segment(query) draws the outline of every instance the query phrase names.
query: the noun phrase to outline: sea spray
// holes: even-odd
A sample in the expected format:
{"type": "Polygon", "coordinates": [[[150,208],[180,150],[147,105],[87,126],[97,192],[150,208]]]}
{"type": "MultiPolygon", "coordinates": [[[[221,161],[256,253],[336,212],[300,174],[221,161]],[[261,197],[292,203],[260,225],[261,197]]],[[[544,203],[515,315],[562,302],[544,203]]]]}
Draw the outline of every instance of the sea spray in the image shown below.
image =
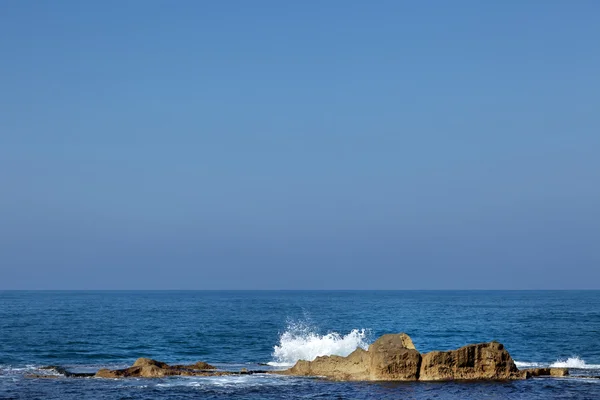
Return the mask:
{"type": "Polygon", "coordinates": [[[560,359],[550,365],[550,367],[563,368],[586,369],[600,369],[600,365],[588,364],[582,359],[576,356],[565,359],[560,359]]]}
{"type": "Polygon", "coordinates": [[[347,334],[343,335],[337,332],[332,332],[322,335],[318,334],[315,328],[302,323],[290,323],[285,331],[280,336],[279,345],[274,346],[273,361],[267,364],[274,366],[292,366],[299,360],[304,360],[313,361],[317,356],[333,355],[347,356],[357,348],[368,349],[368,344],[367,340],[368,332],[364,329],[354,329],[347,334]]]}

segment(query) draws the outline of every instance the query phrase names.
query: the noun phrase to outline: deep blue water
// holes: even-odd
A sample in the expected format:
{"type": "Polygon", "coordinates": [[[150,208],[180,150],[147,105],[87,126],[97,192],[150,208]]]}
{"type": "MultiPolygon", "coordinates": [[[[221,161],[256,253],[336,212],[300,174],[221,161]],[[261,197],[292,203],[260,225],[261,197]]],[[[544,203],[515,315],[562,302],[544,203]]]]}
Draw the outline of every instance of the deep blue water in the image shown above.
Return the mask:
{"type": "Polygon", "coordinates": [[[227,398],[244,399],[368,399],[372,398],[407,399],[600,399],[600,380],[589,378],[547,378],[505,383],[343,383],[312,379],[260,375],[212,378],[199,377],[185,378],[108,380],[83,378],[33,379],[24,376],[45,365],[61,365],[76,371],[91,371],[103,367],[123,367],[143,356],[175,363],[206,361],[226,369],[266,369],[260,363],[293,361],[295,357],[330,348],[340,353],[357,344],[365,345],[383,333],[408,332],[420,352],[457,348],[468,343],[497,340],[505,344],[514,359],[523,364],[549,365],[561,359],[573,368],[571,374],[589,376],[600,375],[600,291],[532,291],[372,292],[362,291],[240,292],[9,292],[0,292],[0,398],[29,399],[223,399],[227,398]],[[274,346],[282,346],[278,357],[274,356],[274,346]],[[334,331],[340,335],[323,336],[334,331]]]}

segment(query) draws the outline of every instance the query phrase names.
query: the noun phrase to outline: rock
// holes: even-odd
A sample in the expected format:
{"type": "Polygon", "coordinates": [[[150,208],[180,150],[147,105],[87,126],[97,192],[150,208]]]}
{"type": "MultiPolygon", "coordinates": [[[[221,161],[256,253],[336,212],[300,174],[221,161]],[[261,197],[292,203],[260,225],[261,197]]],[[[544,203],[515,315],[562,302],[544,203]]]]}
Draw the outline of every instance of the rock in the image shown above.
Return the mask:
{"type": "Polygon", "coordinates": [[[162,369],[167,368],[169,368],[169,365],[163,362],[162,362],[147,358],[138,358],[131,367],[150,367],[152,366],[157,367],[162,369]]]}
{"type": "Polygon", "coordinates": [[[334,356],[317,357],[314,361],[299,360],[291,369],[281,372],[286,375],[307,376],[320,376],[337,380],[402,381],[489,380],[502,380],[525,379],[529,376],[527,372],[518,370],[513,360],[502,344],[495,342],[468,345],[457,350],[444,352],[436,351],[423,355],[418,352],[409,336],[403,333],[382,336],[365,350],[359,348],[346,357],[334,356]]]}
{"type": "Polygon", "coordinates": [[[510,355],[501,343],[491,342],[464,346],[457,350],[444,352],[436,351],[423,355],[419,376],[419,380],[428,381],[463,380],[499,380],[526,379],[527,375],[523,371],[519,371],[510,355]]]}
{"type": "Polygon", "coordinates": [[[103,369],[99,370],[94,376],[100,378],[125,378],[129,377],[156,378],[178,375],[188,376],[215,375],[219,373],[209,373],[208,370],[214,370],[217,368],[204,362],[199,362],[192,365],[180,365],[170,366],[166,363],[146,358],[140,358],[135,361],[132,367],[124,369],[113,370],[103,369]]]}
{"type": "Polygon", "coordinates": [[[562,377],[569,376],[568,368],[532,368],[524,370],[527,374],[532,377],[547,376],[562,377]]]}
{"type": "Polygon", "coordinates": [[[172,367],[174,368],[184,369],[201,370],[216,370],[217,368],[205,362],[200,361],[196,363],[191,365],[176,365],[172,367]]]}
{"type": "Polygon", "coordinates": [[[369,351],[374,346],[380,348],[385,348],[389,349],[396,348],[402,348],[416,350],[416,349],[410,336],[405,333],[398,334],[385,334],[378,338],[374,343],[369,346],[369,351]]]}
{"type": "Polygon", "coordinates": [[[290,369],[282,373],[287,375],[304,376],[321,376],[337,380],[344,380],[348,381],[353,380],[370,380],[370,375],[369,366],[370,360],[365,350],[358,348],[347,357],[343,357],[335,355],[318,357],[313,361],[300,360],[290,369]]]}
{"type": "Polygon", "coordinates": [[[568,368],[550,368],[550,375],[556,377],[562,377],[569,376],[569,372],[568,368]]]}
{"type": "Polygon", "coordinates": [[[392,334],[383,335],[368,347],[369,369],[368,367],[370,380],[413,381],[419,379],[419,374],[421,362],[421,355],[416,349],[410,337],[404,333],[396,335],[392,334]]]}
{"type": "Polygon", "coordinates": [[[369,346],[368,351],[358,348],[347,357],[343,357],[334,355],[318,357],[313,361],[300,360],[290,369],[283,374],[301,376],[321,376],[337,380],[389,380],[404,381],[417,380],[420,366],[420,354],[415,348],[409,336],[403,333],[385,335],[369,346]]]}

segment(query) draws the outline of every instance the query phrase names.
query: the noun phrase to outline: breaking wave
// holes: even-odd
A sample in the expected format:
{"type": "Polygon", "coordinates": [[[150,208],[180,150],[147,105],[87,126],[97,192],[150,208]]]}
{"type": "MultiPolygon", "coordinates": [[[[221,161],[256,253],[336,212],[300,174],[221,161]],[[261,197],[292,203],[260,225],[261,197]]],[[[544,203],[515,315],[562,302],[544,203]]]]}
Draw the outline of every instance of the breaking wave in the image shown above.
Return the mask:
{"type": "Polygon", "coordinates": [[[516,366],[519,368],[536,368],[547,367],[560,368],[583,369],[600,369],[600,365],[596,364],[587,364],[584,360],[576,356],[565,359],[559,359],[554,362],[550,363],[530,362],[525,362],[515,361],[516,366]]]}
{"type": "Polygon", "coordinates": [[[562,360],[560,359],[551,364],[550,363],[550,367],[564,368],[585,369],[600,369],[600,365],[592,364],[588,364],[582,359],[578,357],[572,357],[562,360]]]}
{"type": "Polygon", "coordinates": [[[299,360],[304,360],[313,361],[317,356],[332,355],[346,356],[359,347],[364,349],[368,349],[367,335],[368,331],[364,329],[354,329],[345,335],[335,332],[328,333],[323,335],[318,334],[316,329],[302,323],[290,323],[285,332],[280,335],[279,344],[274,346],[273,359],[268,365],[281,367],[292,366],[299,360]]]}

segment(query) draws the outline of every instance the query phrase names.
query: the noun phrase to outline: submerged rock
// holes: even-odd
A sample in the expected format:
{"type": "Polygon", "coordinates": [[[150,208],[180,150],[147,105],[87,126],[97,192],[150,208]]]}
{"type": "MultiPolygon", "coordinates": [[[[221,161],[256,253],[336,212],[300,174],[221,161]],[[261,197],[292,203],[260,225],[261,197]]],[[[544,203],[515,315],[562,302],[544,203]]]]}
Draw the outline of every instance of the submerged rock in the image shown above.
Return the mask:
{"type": "Polygon", "coordinates": [[[419,353],[408,335],[402,333],[384,335],[370,345],[368,350],[358,349],[346,357],[336,356],[326,356],[318,357],[313,361],[299,361],[291,368],[281,373],[288,375],[303,376],[319,376],[339,380],[402,381],[491,380],[502,380],[525,379],[529,376],[525,371],[519,371],[510,355],[501,343],[493,342],[468,345],[457,350],[441,352],[436,351],[423,355],[419,353]]]}
{"type": "Polygon", "coordinates": [[[533,368],[529,369],[522,370],[530,376],[535,377],[546,376],[561,377],[569,376],[568,368],[533,368]]]}
{"type": "Polygon", "coordinates": [[[69,371],[63,367],[54,365],[47,366],[41,367],[39,369],[53,372],[53,374],[37,374],[39,373],[26,374],[25,377],[30,378],[52,379],[65,378],[79,378],[90,377],[94,376],[94,373],[90,373],[74,372],[69,371]]]}
{"type": "Polygon", "coordinates": [[[217,368],[204,362],[199,362],[192,365],[177,365],[171,366],[166,363],[146,358],[138,358],[132,366],[132,367],[114,370],[104,369],[99,370],[94,376],[100,378],[122,378],[129,377],[156,378],[170,376],[191,376],[218,375],[221,373],[214,371],[217,368]]]}

